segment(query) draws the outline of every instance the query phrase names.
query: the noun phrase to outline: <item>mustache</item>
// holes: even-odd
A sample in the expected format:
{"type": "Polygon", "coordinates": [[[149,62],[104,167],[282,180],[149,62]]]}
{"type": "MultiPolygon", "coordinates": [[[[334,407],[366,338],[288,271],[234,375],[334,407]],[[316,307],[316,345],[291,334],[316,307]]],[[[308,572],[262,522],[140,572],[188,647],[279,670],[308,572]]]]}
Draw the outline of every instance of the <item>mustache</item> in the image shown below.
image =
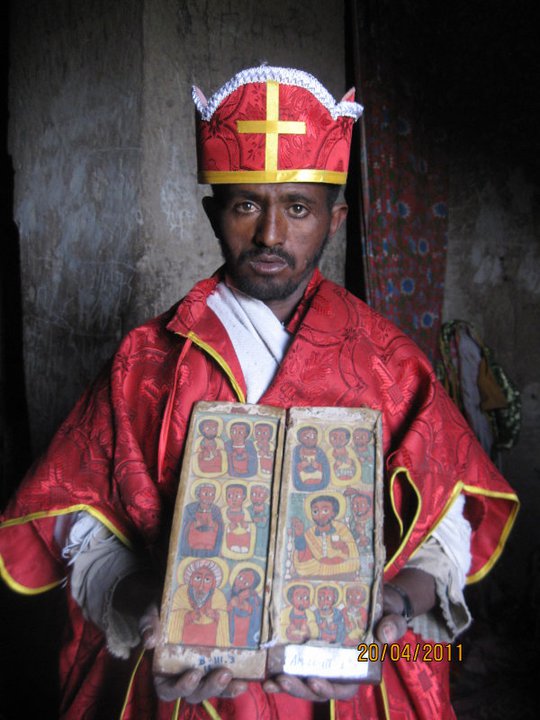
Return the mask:
{"type": "Polygon", "coordinates": [[[274,256],[284,260],[292,270],[296,268],[296,262],[294,257],[281,248],[277,247],[273,248],[254,248],[250,250],[246,250],[241,253],[238,258],[238,264],[251,260],[256,259],[262,256],[266,258],[274,256]]]}

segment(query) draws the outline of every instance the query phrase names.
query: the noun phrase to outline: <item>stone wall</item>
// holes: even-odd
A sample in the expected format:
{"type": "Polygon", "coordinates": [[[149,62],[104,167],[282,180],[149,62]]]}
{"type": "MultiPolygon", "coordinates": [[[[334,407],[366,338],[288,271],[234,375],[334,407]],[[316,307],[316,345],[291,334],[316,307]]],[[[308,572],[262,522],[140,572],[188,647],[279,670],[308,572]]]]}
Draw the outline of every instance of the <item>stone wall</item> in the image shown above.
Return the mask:
{"type": "MultiPolygon", "coordinates": [[[[31,436],[34,452],[42,449],[65,414],[128,329],[172,305],[196,281],[221,265],[220,254],[200,205],[204,190],[195,184],[194,110],[190,95],[191,83],[198,83],[209,96],[238,70],[262,62],[302,67],[319,77],[340,98],[345,90],[343,3],[278,0],[270,4],[238,0],[123,0],[74,3],[68,0],[20,1],[12,4],[9,150],[15,166],[14,214],[20,236],[23,295],[24,353],[31,436]]],[[[342,281],[344,270],[344,235],[340,235],[327,250],[324,265],[329,276],[342,281]]]]}

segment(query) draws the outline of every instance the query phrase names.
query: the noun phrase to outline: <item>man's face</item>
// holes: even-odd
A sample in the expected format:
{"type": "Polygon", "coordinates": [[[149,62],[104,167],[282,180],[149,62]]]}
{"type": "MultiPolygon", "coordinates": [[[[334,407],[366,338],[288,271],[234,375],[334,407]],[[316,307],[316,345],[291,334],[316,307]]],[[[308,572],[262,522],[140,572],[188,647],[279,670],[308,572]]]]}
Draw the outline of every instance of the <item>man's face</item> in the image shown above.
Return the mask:
{"type": "Polygon", "coordinates": [[[292,298],[298,302],[321,256],[326,240],[336,232],[346,215],[346,205],[338,204],[329,209],[327,186],[315,183],[278,183],[264,184],[228,185],[220,200],[205,197],[204,206],[224,253],[227,274],[236,288],[269,304],[292,298]]]}
{"type": "Polygon", "coordinates": [[[336,514],[333,504],[329,501],[325,500],[318,500],[313,503],[311,507],[311,512],[314,523],[321,527],[331,522],[334,518],[336,514]]]}

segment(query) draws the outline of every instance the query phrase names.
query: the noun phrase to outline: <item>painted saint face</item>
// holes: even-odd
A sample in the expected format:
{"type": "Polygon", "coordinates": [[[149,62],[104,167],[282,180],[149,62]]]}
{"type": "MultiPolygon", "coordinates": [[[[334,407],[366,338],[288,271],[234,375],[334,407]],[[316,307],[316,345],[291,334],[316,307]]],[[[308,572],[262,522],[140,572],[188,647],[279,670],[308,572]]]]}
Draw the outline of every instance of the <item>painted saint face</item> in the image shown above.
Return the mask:
{"type": "Polygon", "coordinates": [[[200,485],[197,492],[199,501],[203,506],[207,506],[213,503],[215,499],[216,491],[212,484],[203,484],[205,485],[200,485]]]}
{"type": "Polygon", "coordinates": [[[264,503],[268,499],[269,495],[268,489],[259,485],[257,485],[250,488],[250,496],[251,502],[255,505],[260,505],[264,503]]]}
{"type": "Polygon", "coordinates": [[[304,610],[308,608],[310,604],[310,596],[309,589],[304,586],[298,586],[293,589],[291,596],[291,602],[294,607],[298,610],[304,610]]]}
{"type": "Polygon", "coordinates": [[[324,587],[320,587],[317,593],[317,603],[318,607],[322,610],[329,610],[334,606],[337,599],[336,596],[336,592],[335,588],[322,586],[324,587]]]}
{"type": "Polygon", "coordinates": [[[243,423],[236,423],[231,426],[230,433],[231,438],[234,444],[243,444],[248,435],[249,430],[247,426],[243,423]]]}
{"type": "Polygon", "coordinates": [[[307,447],[316,447],[318,440],[318,434],[316,428],[307,427],[301,429],[298,434],[298,438],[301,444],[307,447]]]}
{"type": "Polygon", "coordinates": [[[351,502],[352,510],[355,515],[360,517],[367,513],[371,506],[371,501],[369,497],[365,495],[361,494],[357,494],[352,498],[351,502]]]}
{"type": "Polygon", "coordinates": [[[349,439],[348,431],[342,428],[338,428],[331,431],[329,436],[330,442],[333,446],[337,448],[341,448],[346,446],[349,439]]]}
{"type": "Polygon", "coordinates": [[[368,445],[370,438],[370,432],[367,430],[362,428],[358,428],[353,431],[353,442],[355,446],[364,447],[368,445]]]}
{"type": "Polygon", "coordinates": [[[322,527],[330,523],[335,517],[337,513],[332,503],[327,500],[316,500],[311,506],[311,512],[314,523],[320,527],[322,527]]]}
{"type": "Polygon", "coordinates": [[[201,424],[200,428],[201,432],[205,437],[209,439],[213,439],[217,436],[218,432],[218,425],[217,421],[213,420],[204,420],[201,424]]]}
{"type": "Polygon", "coordinates": [[[255,426],[255,436],[256,440],[266,442],[270,440],[272,432],[271,426],[264,424],[260,424],[255,426]]]}
{"type": "Polygon", "coordinates": [[[365,597],[365,591],[361,588],[353,587],[349,587],[346,592],[346,605],[353,607],[359,607],[363,604],[365,597]]]}
{"type": "Polygon", "coordinates": [[[237,594],[255,587],[257,579],[255,573],[252,569],[244,569],[239,572],[234,582],[233,588],[233,592],[237,594]]]}
{"type": "Polygon", "coordinates": [[[194,571],[190,577],[189,584],[192,596],[197,604],[200,606],[205,603],[212,594],[216,586],[216,577],[210,568],[202,567],[194,571]]]}
{"type": "Polygon", "coordinates": [[[246,496],[246,489],[242,486],[231,486],[227,488],[226,495],[226,500],[227,504],[232,508],[241,508],[243,502],[246,496]]]}

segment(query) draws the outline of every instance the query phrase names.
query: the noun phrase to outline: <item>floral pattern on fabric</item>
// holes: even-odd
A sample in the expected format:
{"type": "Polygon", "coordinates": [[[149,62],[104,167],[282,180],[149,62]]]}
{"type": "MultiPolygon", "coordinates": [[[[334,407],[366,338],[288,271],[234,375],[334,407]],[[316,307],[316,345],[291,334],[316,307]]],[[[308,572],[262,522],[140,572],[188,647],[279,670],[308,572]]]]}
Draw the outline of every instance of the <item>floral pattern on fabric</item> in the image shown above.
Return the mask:
{"type": "Polygon", "coordinates": [[[396,324],[416,342],[432,361],[436,358],[444,289],[448,219],[448,162],[443,152],[442,142],[428,122],[424,125],[424,100],[409,80],[393,44],[396,29],[390,26],[384,2],[367,2],[356,29],[359,54],[357,61],[362,78],[356,78],[357,87],[361,89],[360,101],[364,106],[364,145],[362,153],[365,164],[363,180],[368,186],[363,188],[365,220],[362,242],[363,250],[366,293],[368,304],[396,324]]]}

